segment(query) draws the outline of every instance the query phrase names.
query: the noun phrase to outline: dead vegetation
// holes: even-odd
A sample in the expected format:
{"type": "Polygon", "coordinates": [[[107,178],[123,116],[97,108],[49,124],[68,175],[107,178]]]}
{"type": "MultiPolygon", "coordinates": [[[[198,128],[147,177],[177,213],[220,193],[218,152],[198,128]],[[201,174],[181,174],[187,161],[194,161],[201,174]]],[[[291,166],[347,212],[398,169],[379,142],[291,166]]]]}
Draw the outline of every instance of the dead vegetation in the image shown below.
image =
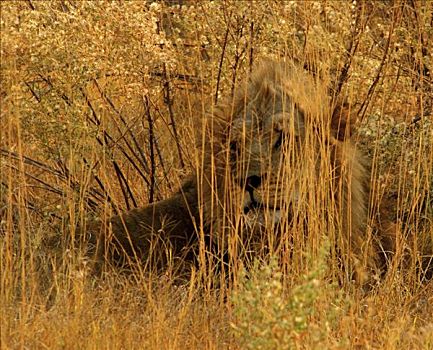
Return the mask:
{"type": "Polygon", "coordinates": [[[30,1],[5,1],[1,3],[0,256],[0,342],[4,348],[238,348],[242,349],[321,348],[430,349],[433,345],[433,283],[426,281],[433,238],[433,119],[432,115],[433,15],[431,6],[426,1],[260,1],[256,2],[226,1],[203,2],[171,1],[157,3],[72,1],[42,2],[30,1]],[[247,276],[240,275],[238,280],[219,289],[207,271],[193,270],[188,281],[179,283],[169,268],[163,276],[139,270],[126,275],[115,270],[102,282],[88,276],[87,260],[82,257],[83,239],[76,230],[90,217],[104,217],[166,198],[177,190],[197,159],[195,127],[200,117],[212,111],[216,103],[233,92],[235,85],[263,58],[284,58],[299,62],[312,73],[329,80],[334,95],[349,100],[357,141],[372,159],[373,214],[381,202],[388,201],[398,245],[388,272],[369,294],[350,287],[342,290],[330,280],[330,259],[325,248],[306,246],[305,252],[281,265],[270,257],[252,264],[247,276]]]}

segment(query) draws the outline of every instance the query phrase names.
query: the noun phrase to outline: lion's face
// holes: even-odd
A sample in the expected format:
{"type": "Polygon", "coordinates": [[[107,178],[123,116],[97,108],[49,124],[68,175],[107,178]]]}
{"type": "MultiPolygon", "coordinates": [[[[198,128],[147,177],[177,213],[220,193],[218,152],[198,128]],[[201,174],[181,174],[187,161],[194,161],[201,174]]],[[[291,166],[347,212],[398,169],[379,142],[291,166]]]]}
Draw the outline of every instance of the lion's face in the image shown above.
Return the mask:
{"type": "Polygon", "coordinates": [[[305,206],[312,207],[307,203],[309,194],[316,191],[317,179],[322,176],[319,169],[325,169],[322,159],[326,163],[330,156],[328,144],[331,139],[329,124],[323,121],[329,119],[329,101],[326,88],[313,77],[295,66],[264,66],[255,73],[249,81],[246,88],[240,90],[229,107],[231,116],[228,129],[226,143],[230,171],[235,184],[241,188],[243,200],[242,205],[245,213],[255,210],[271,212],[273,221],[278,220],[283,209],[286,213],[305,210],[305,206]]]}
{"type": "Polygon", "coordinates": [[[268,209],[272,211],[274,220],[278,220],[281,209],[291,207],[299,200],[300,196],[302,177],[305,176],[308,168],[307,163],[303,161],[305,155],[306,137],[304,112],[287,96],[277,92],[271,99],[268,98],[268,103],[257,108],[257,100],[252,101],[251,105],[247,105],[233,121],[230,133],[230,167],[235,183],[243,189],[243,209],[245,213],[254,210],[268,209]]]}

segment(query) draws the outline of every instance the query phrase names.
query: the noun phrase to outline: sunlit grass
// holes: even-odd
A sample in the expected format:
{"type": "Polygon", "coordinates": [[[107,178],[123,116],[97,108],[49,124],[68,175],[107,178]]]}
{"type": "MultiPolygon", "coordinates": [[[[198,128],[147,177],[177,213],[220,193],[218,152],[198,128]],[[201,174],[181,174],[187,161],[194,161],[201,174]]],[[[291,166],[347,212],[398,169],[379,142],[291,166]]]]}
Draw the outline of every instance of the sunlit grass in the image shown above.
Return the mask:
{"type": "Polygon", "coordinates": [[[433,253],[433,169],[431,93],[431,49],[429,45],[432,10],[423,2],[386,4],[345,2],[213,2],[172,8],[162,4],[147,7],[141,2],[24,2],[6,1],[1,3],[1,16],[0,231],[0,343],[2,348],[56,348],[233,349],[318,348],[432,349],[433,345],[433,286],[422,267],[433,253]],[[370,210],[372,226],[380,204],[384,202],[394,223],[391,230],[397,244],[388,272],[367,293],[354,285],[338,286],[339,265],[323,237],[324,226],[316,209],[326,209],[321,203],[307,209],[310,222],[307,238],[301,226],[291,232],[295,243],[288,241],[270,255],[273,235],[251,242],[259,254],[244,254],[249,242],[239,243],[239,237],[246,237],[240,221],[228,223],[232,235],[228,242],[233,258],[231,269],[235,276],[222,276],[209,265],[203,264],[181,279],[169,270],[163,275],[141,270],[125,274],[111,268],[103,281],[91,276],[79,230],[89,218],[103,217],[170,196],[203,157],[197,145],[199,119],[219,103],[261,58],[294,57],[327,80],[341,80],[341,94],[347,97],[357,118],[356,142],[372,160],[373,199],[370,210]],[[341,72],[350,61],[348,80],[341,72]]]}

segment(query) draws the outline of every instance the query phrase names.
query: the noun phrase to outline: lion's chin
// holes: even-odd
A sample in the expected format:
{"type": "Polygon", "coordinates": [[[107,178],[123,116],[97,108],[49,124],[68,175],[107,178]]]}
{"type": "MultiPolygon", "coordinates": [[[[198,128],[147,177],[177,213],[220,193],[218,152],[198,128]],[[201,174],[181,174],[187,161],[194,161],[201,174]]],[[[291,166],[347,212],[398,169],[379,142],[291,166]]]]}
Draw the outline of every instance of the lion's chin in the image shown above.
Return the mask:
{"type": "Polygon", "coordinates": [[[244,222],[249,229],[249,231],[255,233],[270,229],[273,231],[275,229],[281,224],[282,218],[282,214],[280,210],[275,210],[270,212],[262,210],[251,210],[246,214],[244,216],[244,222]]]}
{"type": "Polygon", "coordinates": [[[260,203],[256,202],[252,202],[247,206],[245,206],[243,211],[245,215],[254,216],[260,220],[258,221],[265,221],[265,216],[267,217],[267,221],[276,224],[280,223],[282,218],[282,212],[279,208],[266,206],[260,203]]]}

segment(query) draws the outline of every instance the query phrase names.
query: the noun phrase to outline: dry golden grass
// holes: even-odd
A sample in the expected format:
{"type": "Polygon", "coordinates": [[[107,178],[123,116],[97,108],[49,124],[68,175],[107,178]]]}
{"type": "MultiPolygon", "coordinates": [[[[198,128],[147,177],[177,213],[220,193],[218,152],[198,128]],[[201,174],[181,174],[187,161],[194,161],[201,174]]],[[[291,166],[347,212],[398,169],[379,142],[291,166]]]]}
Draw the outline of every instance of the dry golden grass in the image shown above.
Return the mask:
{"type": "Polygon", "coordinates": [[[427,1],[357,1],[225,2],[147,5],[141,2],[63,2],[5,1],[1,2],[0,239],[0,348],[10,348],[279,349],[287,348],[308,349],[433,349],[433,283],[426,281],[418,265],[432,254],[433,181],[432,54],[432,9],[427,1]],[[333,262],[324,249],[307,245],[297,258],[280,265],[270,258],[249,269],[248,278],[240,276],[234,283],[218,287],[199,269],[180,283],[170,274],[123,274],[115,270],[103,281],[90,276],[76,229],[87,217],[104,216],[170,196],[178,187],[200,155],[194,147],[195,127],[200,117],[233,89],[234,85],[260,58],[293,58],[324,77],[331,77],[338,92],[348,98],[357,118],[357,141],[372,159],[373,211],[385,197],[390,197],[390,211],[395,219],[398,248],[387,275],[367,294],[351,286],[343,289],[329,281],[333,262]]]}

